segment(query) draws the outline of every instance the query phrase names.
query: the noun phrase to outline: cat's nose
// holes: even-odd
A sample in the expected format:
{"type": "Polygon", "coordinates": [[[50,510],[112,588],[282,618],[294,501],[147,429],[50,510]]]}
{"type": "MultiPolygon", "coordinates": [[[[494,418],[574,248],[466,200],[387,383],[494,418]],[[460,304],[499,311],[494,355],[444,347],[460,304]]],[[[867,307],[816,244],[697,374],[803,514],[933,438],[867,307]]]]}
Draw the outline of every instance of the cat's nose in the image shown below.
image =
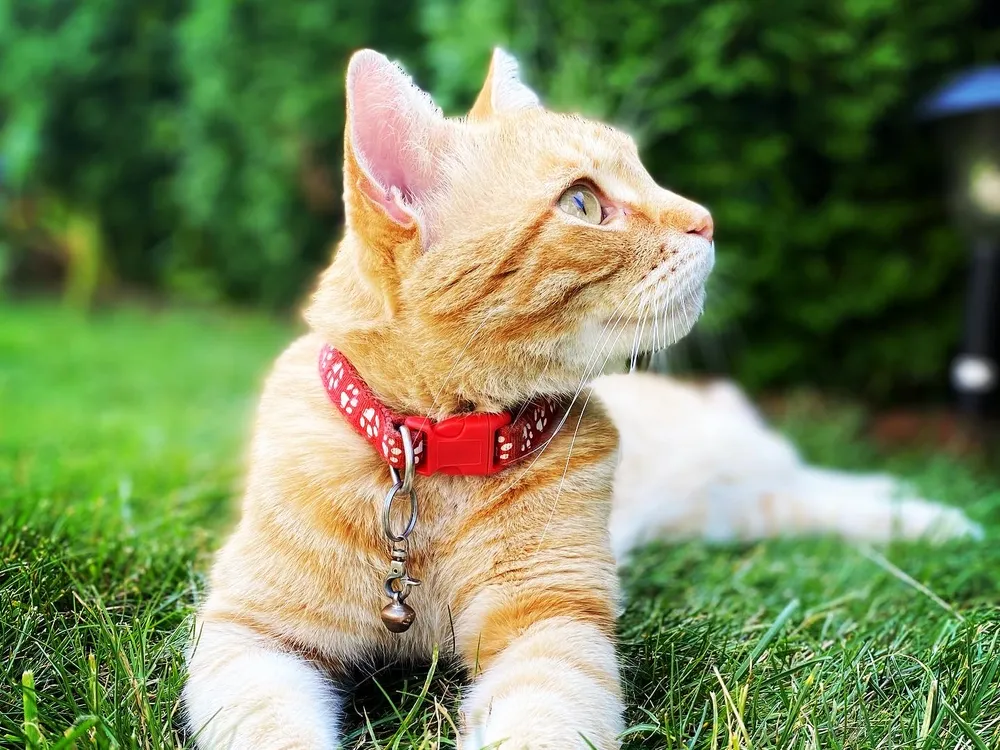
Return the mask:
{"type": "Polygon", "coordinates": [[[682,232],[691,235],[697,235],[710,242],[713,240],[714,224],[710,212],[704,207],[677,194],[665,190],[661,192],[662,200],[659,216],[659,223],[663,226],[669,227],[672,231],[682,232]]]}
{"type": "Polygon", "coordinates": [[[691,219],[689,227],[686,231],[687,234],[696,234],[702,237],[709,242],[713,241],[714,227],[714,222],[708,210],[698,206],[691,219]]]}

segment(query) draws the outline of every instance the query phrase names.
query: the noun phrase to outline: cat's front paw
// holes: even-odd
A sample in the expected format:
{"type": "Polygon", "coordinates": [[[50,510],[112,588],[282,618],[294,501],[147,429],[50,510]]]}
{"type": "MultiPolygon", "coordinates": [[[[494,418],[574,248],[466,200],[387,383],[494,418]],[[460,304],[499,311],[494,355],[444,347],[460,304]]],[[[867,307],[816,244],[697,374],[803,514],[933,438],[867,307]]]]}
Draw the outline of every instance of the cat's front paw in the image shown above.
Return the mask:
{"type": "Polygon", "coordinates": [[[620,744],[616,742],[612,744],[602,744],[594,741],[580,733],[561,731],[555,727],[547,728],[504,728],[492,726],[483,726],[472,729],[460,741],[459,750],[568,750],[597,748],[601,750],[618,750],[620,744]]]}
{"type": "Polygon", "coordinates": [[[470,715],[467,728],[460,742],[460,750],[593,750],[618,750],[620,746],[618,735],[622,729],[619,704],[609,705],[603,722],[599,716],[582,717],[572,706],[560,705],[562,701],[552,699],[552,695],[522,693],[494,701],[489,706],[470,715]]]}

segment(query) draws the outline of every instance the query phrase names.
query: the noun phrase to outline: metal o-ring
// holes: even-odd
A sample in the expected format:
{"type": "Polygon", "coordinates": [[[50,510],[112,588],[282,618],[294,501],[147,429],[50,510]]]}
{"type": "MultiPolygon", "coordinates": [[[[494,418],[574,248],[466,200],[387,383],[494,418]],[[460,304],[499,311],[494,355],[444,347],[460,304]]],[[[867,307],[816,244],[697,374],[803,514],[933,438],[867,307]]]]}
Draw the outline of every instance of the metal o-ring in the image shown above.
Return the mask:
{"type": "Polygon", "coordinates": [[[404,491],[409,492],[412,490],[415,468],[415,457],[411,433],[409,429],[406,425],[400,425],[399,430],[402,440],[402,445],[404,457],[404,470],[402,479],[401,481],[399,471],[394,467],[390,465],[390,473],[395,483],[402,483],[402,487],[404,491]]]}
{"type": "Polygon", "coordinates": [[[406,527],[400,535],[393,534],[390,517],[393,502],[397,494],[403,490],[403,483],[397,480],[386,494],[384,501],[382,515],[383,529],[386,536],[392,542],[404,542],[416,526],[417,514],[417,500],[415,491],[411,489],[408,493],[410,500],[410,515],[406,527]]]}

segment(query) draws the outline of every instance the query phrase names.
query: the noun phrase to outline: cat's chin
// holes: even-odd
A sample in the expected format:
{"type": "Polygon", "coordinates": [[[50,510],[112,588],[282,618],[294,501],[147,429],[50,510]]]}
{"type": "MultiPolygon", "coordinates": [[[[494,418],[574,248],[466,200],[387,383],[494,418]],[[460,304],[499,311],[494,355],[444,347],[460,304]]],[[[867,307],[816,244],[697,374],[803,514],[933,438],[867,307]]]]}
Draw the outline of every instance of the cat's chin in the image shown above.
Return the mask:
{"type": "Polygon", "coordinates": [[[567,341],[557,356],[569,372],[578,373],[581,382],[585,382],[605,372],[616,370],[624,359],[630,360],[640,352],[655,352],[670,346],[688,334],[701,315],[706,292],[703,285],[692,289],[678,300],[666,300],[654,310],[648,309],[648,314],[643,316],[616,317],[610,320],[594,321],[586,325],[575,340],[567,341]]]}
{"type": "Polygon", "coordinates": [[[633,317],[625,321],[624,330],[616,347],[622,354],[631,355],[638,351],[652,353],[666,348],[676,343],[688,335],[702,314],[705,297],[705,289],[702,285],[678,301],[672,300],[654,310],[647,311],[646,315],[633,317]]]}
{"type": "Polygon", "coordinates": [[[660,319],[659,330],[649,331],[649,335],[644,338],[644,342],[648,341],[651,351],[657,351],[668,347],[678,342],[689,334],[700,317],[704,309],[705,291],[703,286],[697,293],[678,305],[669,305],[660,319]]]}

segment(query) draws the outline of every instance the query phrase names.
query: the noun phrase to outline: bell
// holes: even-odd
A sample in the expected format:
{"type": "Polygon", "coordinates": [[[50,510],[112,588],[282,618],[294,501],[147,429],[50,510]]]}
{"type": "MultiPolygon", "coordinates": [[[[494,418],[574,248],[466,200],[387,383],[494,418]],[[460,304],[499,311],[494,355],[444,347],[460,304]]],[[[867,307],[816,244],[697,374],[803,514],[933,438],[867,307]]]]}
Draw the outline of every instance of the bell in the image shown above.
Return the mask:
{"type": "Polygon", "coordinates": [[[393,633],[403,633],[409,629],[415,619],[415,610],[397,597],[381,610],[381,619],[388,630],[393,633]]]}

